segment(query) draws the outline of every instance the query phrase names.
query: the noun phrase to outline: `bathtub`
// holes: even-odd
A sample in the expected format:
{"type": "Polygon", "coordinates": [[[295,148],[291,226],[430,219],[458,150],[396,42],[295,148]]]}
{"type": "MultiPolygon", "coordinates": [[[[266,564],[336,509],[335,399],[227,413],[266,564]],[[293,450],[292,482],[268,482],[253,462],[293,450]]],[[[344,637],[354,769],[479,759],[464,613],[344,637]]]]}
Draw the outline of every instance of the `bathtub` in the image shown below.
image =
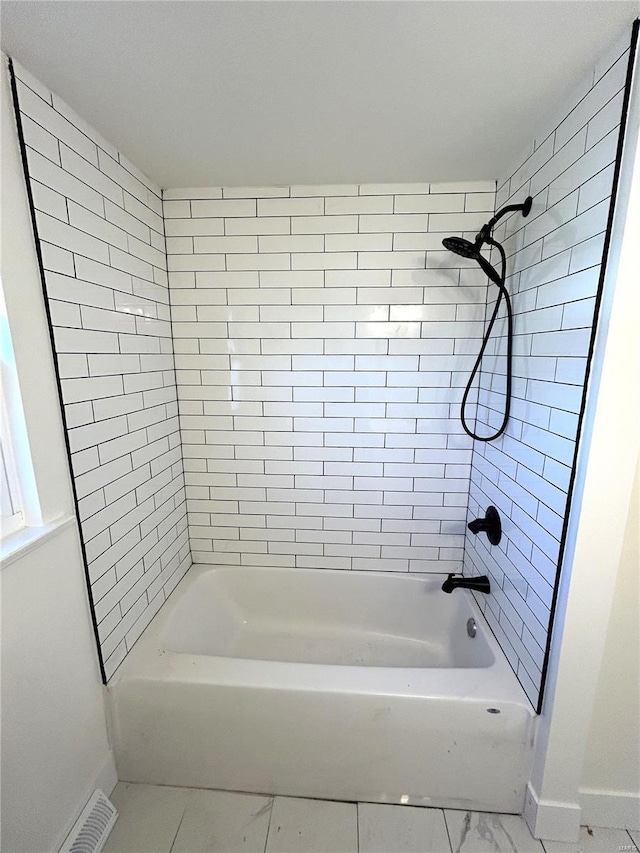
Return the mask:
{"type": "Polygon", "coordinates": [[[412,576],[383,573],[266,568],[224,568],[193,566],[146,630],[109,685],[111,725],[119,778],[126,781],[356,801],[397,803],[520,813],[529,774],[535,716],[471,595],[462,589],[448,595],[440,590],[444,575],[412,576]]]}

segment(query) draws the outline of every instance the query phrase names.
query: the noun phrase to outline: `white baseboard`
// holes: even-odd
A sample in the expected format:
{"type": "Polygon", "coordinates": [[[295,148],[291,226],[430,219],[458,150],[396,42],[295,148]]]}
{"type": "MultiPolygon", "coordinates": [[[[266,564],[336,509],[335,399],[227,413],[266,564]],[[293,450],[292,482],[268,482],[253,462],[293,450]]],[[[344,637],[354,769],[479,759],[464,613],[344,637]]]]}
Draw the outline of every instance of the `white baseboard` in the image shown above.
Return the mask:
{"type": "Polygon", "coordinates": [[[640,830],[640,793],[587,789],[579,789],[579,800],[582,811],[582,822],[587,825],[599,827],[632,830],[640,830]]]}
{"type": "Polygon", "coordinates": [[[581,807],[576,803],[569,803],[541,800],[529,782],[525,795],[524,817],[533,836],[539,839],[563,842],[575,842],[579,840],[579,836],[581,820],[581,807]]]}

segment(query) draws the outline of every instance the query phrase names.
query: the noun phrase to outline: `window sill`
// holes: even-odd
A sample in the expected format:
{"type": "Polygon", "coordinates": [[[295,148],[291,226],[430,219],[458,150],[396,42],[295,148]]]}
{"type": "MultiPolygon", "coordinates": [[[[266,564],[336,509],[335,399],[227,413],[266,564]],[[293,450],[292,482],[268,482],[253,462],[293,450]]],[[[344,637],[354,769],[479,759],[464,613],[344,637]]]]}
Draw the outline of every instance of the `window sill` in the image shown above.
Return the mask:
{"type": "Polygon", "coordinates": [[[37,548],[63,531],[76,524],[76,515],[68,515],[47,524],[36,527],[26,527],[4,538],[0,543],[0,561],[3,569],[9,565],[37,548]]]}

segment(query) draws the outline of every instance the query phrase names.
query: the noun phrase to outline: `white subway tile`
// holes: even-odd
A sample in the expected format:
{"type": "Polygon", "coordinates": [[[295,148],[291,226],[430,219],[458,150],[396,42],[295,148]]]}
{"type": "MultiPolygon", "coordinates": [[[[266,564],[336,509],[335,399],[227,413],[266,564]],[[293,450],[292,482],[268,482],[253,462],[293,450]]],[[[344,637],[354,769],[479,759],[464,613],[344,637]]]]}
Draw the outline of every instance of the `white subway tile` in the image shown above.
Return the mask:
{"type": "Polygon", "coordinates": [[[180,218],[189,218],[191,215],[191,207],[189,201],[177,201],[167,200],[163,202],[163,215],[165,219],[180,218]]]}
{"type": "Polygon", "coordinates": [[[218,199],[222,198],[222,189],[219,187],[212,187],[208,188],[171,188],[163,190],[163,200],[179,200],[202,199],[218,199]]]}
{"type": "Polygon", "coordinates": [[[427,230],[427,216],[419,214],[394,214],[390,215],[363,215],[359,217],[359,228],[360,232],[390,232],[394,233],[403,232],[418,232],[427,230]]]}
{"type": "Polygon", "coordinates": [[[389,307],[385,305],[356,305],[352,306],[339,305],[335,306],[326,306],[324,309],[324,316],[326,321],[337,321],[341,320],[350,321],[387,321],[389,318],[389,307]]]}
{"type": "Polygon", "coordinates": [[[369,214],[379,214],[392,213],[393,209],[393,198],[387,195],[379,196],[373,196],[369,195],[358,197],[327,197],[325,201],[325,214],[330,215],[369,214]]]}
{"type": "Polygon", "coordinates": [[[193,250],[196,253],[244,253],[246,254],[258,252],[258,241],[256,236],[196,236],[193,240],[194,247],[193,250]]]}
{"type": "Polygon", "coordinates": [[[482,201],[480,206],[465,207],[465,198],[473,198],[462,193],[452,194],[439,193],[431,194],[398,196],[395,201],[395,206],[394,210],[396,214],[462,212],[469,210],[492,210],[493,194],[477,194],[482,201]]]}
{"type": "Polygon", "coordinates": [[[613,97],[603,108],[590,119],[587,129],[587,137],[586,146],[588,150],[612,130],[619,127],[622,113],[622,105],[625,91],[621,90],[618,94],[613,97]]]}
{"type": "Polygon", "coordinates": [[[69,221],[71,225],[109,244],[126,250],[128,245],[127,235],[122,229],[70,200],[68,204],[69,221]]]}
{"type": "Polygon", "coordinates": [[[294,216],[291,220],[291,234],[326,234],[349,233],[355,234],[358,230],[358,218],[355,214],[348,216],[308,216],[297,218],[294,216]]]}
{"type": "Polygon", "coordinates": [[[325,200],[321,197],[316,198],[311,197],[307,198],[288,198],[268,199],[258,200],[258,207],[257,214],[259,217],[282,216],[309,216],[320,215],[324,213],[325,200]]]}
{"type": "Polygon", "coordinates": [[[94,189],[102,195],[122,207],[124,206],[124,197],[122,188],[88,161],[61,142],[60,147],[62,167],[68,172],[94,189]]]}
{"type": "Polygon", "coordinates": [[[384,184],[364,184],[360,185],[360,195],[389,195],[422,194],[430,192],[429,184],[413,183],[388,183],[384,184]]]}
{"type": "Polygon", "coordinates": [[[74,270],[73,257],[72,253],[59,247],[42,240],[40,242],[42,255],[43,269],[49,270],[69,275],[74,275],[74,270]]]}
{"type": "Polygon", "coordinates": [[[60,165],[60,160],[58,142],[57,138],[51,134],[37,123],[25,115],[22,118],[22,128],[25,145],[34,150],[53,163],[60,165]]]}
{"type": "Polygon", "coordinates": [[[67,201],[63,196],[42,184],[36,181],[32,181],[31,188],[34,208],[64,222],[68,222],[67,201]]]}
{"type": "Polygon", "coordinates": [[[391,273],[389,269],[374,269],[372,270],[328,270],[325,274],[325,287],[331,287],[388,287],[391,283],[391,273]]]}
{"type": "Polygon", "coordinates": [[[416,233],[406,232],[402,232],[394,233],[393,240],[393,249],[397,251],[404,250],[423,250],[430,251],[442,249],[442,233],[430,233],[425,231],[416,233]]]}
{"type": "Polygon", "coordinates": [[[294,287],[291,291],[291,301],[294,305],[301,304],[324,305],[342,305],[355,304],[356,300],[356,288],[333,289],[315,288],[316,287],[300,289],[294,287]]]}
{"type": "Polygon", "coordinates": [[[164,233],[164,221],[159,211],[154,210],[149,207],[128,193],[124,191],[124,206],[125,210],[146,224],[158,233],[164,233]]]}
{"type": "Polygon", "coordinates": [[[324,238],[325,242],[324,248],[328,252],[376,251],[392,251],[393,237],[391,233],[377,234],[329,234],[324,238]]]}
{"type": "Polygon", "coordinates": [[[598,85],[594,86],[567,116],[556,130],[556,151],[566,143],[596,115],[600,108],[619,92],[624,87],[627,68],[626,57],[622,56],[599,82],[598,85]]]}
{"type": "Polygon", "coordinates": [[[291,269],[297,270],[355,269],[357,265],[357,261],[358,255],[354,252],[340,252],[326,253],[295,253],[291,255],[291,269]]]}
{"type": "MultiPolygon", "coordinates": [[[[113,181],[143,203],[149,204],[149,192],[144,182],[140,180],[133,172],[134,167],[129,163],[129,169],[125,167],[124,163],[119,162],[117,152],[113,150],[113,155],[98,149],[98,159],[100,171],[112,178],[113,181]]],[[[149,179],[144,179],[147,183],[149,179]]],[[[141,173],[138,173],[142,178],[141,173]]]]}
{"type": "Polygon", "coordinates": [[[166,249],[168,254],[193,254],[194,250],[194,242],[193,237],[169,237],[166,238],[166,249]]]}
{"type": "Polygon", "coordinates": [[[36,217],[39,237],[43,240],[65,249],[103,263],[109,263],[109,251],[107,245],[102,241],[94,237],[68,225],[44,213],[37,212],[36,217]]]}
{"type": "Polygon", "coordinates": [[[604,240],[604,234],[598,234],[573,246],[572,245],[569,271],[571,273],[594,266],[598,266],[602,263],[604,240]]]}
{"type": "Polygon", "coordinates": [[[400,269],[423,269],[425,265],[425,252],[418,252],[396,251],[394,252],[359,252],[357,257],[358,259],[357,263],[360,270],[371,269],[375,270],[400,269]]]}
{"type": "Polygon", "coordinates": [[[343,185],[299,185],[291,187],[291,197],[304,197],[328,195],[358,195],[358,185],[353,184],[343,185]]]}
{"type": "Polygon", "coordinates": [[[13,63],[13,68],[16,78],[21,81],[29,88],[43,99],[49,105],[53,103],[52,98],[52,93],[43,84],[18,62],[14,58],[13,63]]]}
{"type": "Polygon", "coordinates": [[[245,270],[249,271],[256,270],[288,270],[292,268],[291,255],[283,253],[257,254],[243,254],[231,255],[227,257],[226,268],[229,270],[245,270]]]}
{"type": "Polygon", "coordinates": [[[220,254],[192,255],[176,255],[174,254],[167,257],[169,272],[219,271],[226,270],[225,256],[220,254]]]}
{"type": "Polygon", "coordinates": [[[259,236],[259,251],[264,253],[275,252],[322,252],[324,249],[324,237],[321,235],[303,235],[299,236],[281,235],[276,235],[272,236],[259,236]]]}
{"type": "Polygon", "coordinates": [[[280,288],[285,287],[296,287],[300,288],[305,287],[321,287],[324,279],[324,273],[321,271],[282,270],[274,271],[265,270],[260,272],[259,277],[260,286],[265,288],[274,287],[280,288]]]}
{"type": "Polygon", "coordinates": [[[104,202],[105,212],[105,218],[119,227],[128,234],[130,234],[145,242],[150,242],[152,234],[157,233],[151,231],[148,225],[141,221],[131,214],[116,205],[108,199],[104,202]]]}
{"type": "Polygon", "coordinates": [[[430,193],[458,193],[462,192],[469,193],[495,193],[496,185],[495,181],[489,180],[484,181],[445,182],[430,184],[430,193]]]}
{"type": "Polygon", "coordinates": [[[17,84],[18,98],[21,112],[26,114],[35,122],[79,154],[89,163],[98,164],[96,144],[91,140],[55,109],[27,86],[18,80],[17,84]]]}
{"type": "Polygon", "coordinates": [[[219,236],[224,234],[224,220],[221,218],[207,218],[195,219],[189,218],[185,219],[178,218],[174,219],[167,219],[165,223],[166,237],[196,236],[219,236]]]}
{"type": "Polygon", "coordinates": [[[256,187],[258,186],[240,186],[238,187],[224,187],[222,191],[224,198],[265,198],[288,197],[290,194],[290,188],[286,186],[256,187]]]}
{"type": "Polygon", "coordinates": [[[194,218],[201,217],[242,217],[255,216],[256,212],[256,201],[252,199],[229,199],[227,200],[193,200],[191,203],[191,214],[194,218]]]}
{"type": "Polygon", "coordinates": [[[226,220],[224,224],[225,229],[224,233],[228,235],[268,235],[291,234],[291,220],[287,217],[254,217],[249,218],[234,218],[226,220]]]}

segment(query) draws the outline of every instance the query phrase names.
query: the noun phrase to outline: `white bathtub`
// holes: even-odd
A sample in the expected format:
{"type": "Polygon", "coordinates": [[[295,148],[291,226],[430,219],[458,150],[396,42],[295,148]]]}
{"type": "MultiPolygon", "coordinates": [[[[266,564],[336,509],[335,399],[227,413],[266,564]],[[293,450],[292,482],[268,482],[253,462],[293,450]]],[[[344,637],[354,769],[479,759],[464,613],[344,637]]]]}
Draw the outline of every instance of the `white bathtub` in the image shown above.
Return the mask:
{"type": "Polygon", "coordinates": [[[448,596],[440,590],[444,576],[418,577],[363,572],[194,566],[144,633],[110,684],[111,719],[120,780],[336,799],[432,805],[520,813],[529,772],[535,718],[529,704],[471,596],[461,589],[448,596]],[[466,632],[470,617],[478,623],[475,639],[466,632]]]}

